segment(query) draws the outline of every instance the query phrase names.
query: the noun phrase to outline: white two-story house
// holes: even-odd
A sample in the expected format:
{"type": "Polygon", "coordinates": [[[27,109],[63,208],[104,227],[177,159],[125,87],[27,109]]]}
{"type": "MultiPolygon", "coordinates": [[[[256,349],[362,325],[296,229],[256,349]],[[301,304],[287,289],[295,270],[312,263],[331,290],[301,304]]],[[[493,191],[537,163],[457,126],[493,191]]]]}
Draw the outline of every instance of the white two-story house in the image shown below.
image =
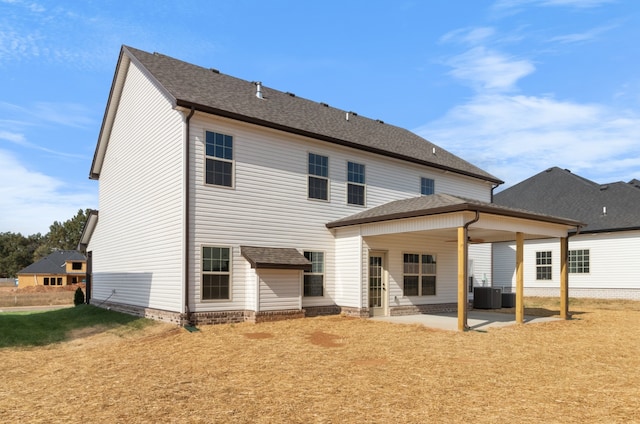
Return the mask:
{"type": "MultiPolygon", "coordinates": [[[[388,124],[270,88],[155,53],[125,47],[121,50],[89,176],[99,181],[99,212],[91,213],[80,243],[88,255],[90,302],[115,309],[181,323],[203,323],[255,321],[338,313],[359,316],[403,314],[458,309],[460,322],[465,319],[469,277],[469,242],[558,237],[562,241],[577,222],[491,204],[492,191],[501,180],[409,131],[388,124]]],[[[490,271],[490,249],[474,262],[474,269],[490,271]]]]}

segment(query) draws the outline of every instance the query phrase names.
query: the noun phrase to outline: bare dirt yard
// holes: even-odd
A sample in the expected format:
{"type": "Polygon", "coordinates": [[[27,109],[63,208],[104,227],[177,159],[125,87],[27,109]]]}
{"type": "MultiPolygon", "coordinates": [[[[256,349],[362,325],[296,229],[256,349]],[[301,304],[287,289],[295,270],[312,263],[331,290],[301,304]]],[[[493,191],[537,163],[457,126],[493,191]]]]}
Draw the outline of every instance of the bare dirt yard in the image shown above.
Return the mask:
{"type": "MultiPolygon", "coordinates": [[[[330,423],[358,422],[377,423],[525,423],[640,423],[640,302],[571,300],[573,320],[520,325],[477,332],[461,333],[347,317],[320,317],[272,323],[204,326],[197,333],[159,323],[135,331],[87,329],[74,335],[70,341],[42,348],[8,348],[0,350],[0,422],[223,423],[330,423]]],[[[527,315],[535,311],[552,316],[559,309],[553,300],[527,300],[527,315]]]]}

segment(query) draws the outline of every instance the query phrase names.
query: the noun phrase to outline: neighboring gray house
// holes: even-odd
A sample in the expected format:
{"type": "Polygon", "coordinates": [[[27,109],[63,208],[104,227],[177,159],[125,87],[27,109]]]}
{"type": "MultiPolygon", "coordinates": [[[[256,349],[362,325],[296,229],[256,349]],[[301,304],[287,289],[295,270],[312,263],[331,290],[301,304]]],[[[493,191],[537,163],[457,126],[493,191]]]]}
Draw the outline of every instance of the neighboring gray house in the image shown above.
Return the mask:
{"type": "MultiPolygon", "coordinates": [[[[599,184],[554,166],[495,195],[494,202],[504,206],[522,208],[542,213],[571,218],[587,224],[577,233],[572,231],[569,241],[569,263],[570,297],[580,297],[640,299],[640,181],[634,179],[628,183],[622,182],[599,184]]],[[[537,296],[557,296],[559,288],[560,258],[556,239],[529,241],[525,244],[525,294],[537,296]]],[[[493,244],[493,285],[513,286],[515,281],[512,265],[515,259],[514,245],[510,243],[493,244]]]]}
{"type": "Polygon", "coordinates": [[[503,181],[407,130],[343,110],[168,57],[124,46],[121,51],[89,176],[99,182],[99,213],[90,214],[80,245],[87,251],[92,284],[90,302],[125,311],[180,323],[240,322],[341,313],[356,316],[406,314],[426,311],[458,310],[459,328],[464,328],[468,296],[467,267],[469,237],[490,241],[548,237],[564,238],[579,222],[491,204],[491,193],[503,181]]]}

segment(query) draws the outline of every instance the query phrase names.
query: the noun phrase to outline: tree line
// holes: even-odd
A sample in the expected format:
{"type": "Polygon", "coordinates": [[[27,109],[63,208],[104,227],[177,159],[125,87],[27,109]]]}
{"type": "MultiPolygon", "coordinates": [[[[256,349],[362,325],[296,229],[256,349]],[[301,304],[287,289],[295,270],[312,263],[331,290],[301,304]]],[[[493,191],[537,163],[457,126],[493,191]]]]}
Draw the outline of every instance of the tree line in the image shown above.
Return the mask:
{"type": "Polygon", "coordinates": [[[55,221],[49,228],[49,232],[43,236],[39,233],[27,236],[18,233],[8,232],[0,233],[0,278],[15,278],[17,273],[22,269],[48,255],[56,250],[75,250],[80,240],[81,235],[90,210],[84,210],[80,209],[74,217],[64,222],[55,221]]]}

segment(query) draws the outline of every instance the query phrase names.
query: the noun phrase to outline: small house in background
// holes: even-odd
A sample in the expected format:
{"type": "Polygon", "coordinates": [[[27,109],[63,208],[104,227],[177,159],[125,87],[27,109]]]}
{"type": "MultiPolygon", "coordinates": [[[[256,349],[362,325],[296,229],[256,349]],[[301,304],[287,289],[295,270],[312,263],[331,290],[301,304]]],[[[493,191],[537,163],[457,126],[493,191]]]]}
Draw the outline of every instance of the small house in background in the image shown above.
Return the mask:
{"type": "Polygon", "coordinates": [[[86,277],[86,257],[82,254],[74,250],[58,250],[17,272],[18,280],[18,286],[21,288],[29,286],[61,286],[71,284],[75,284],[84,282],[86,277]]]}

